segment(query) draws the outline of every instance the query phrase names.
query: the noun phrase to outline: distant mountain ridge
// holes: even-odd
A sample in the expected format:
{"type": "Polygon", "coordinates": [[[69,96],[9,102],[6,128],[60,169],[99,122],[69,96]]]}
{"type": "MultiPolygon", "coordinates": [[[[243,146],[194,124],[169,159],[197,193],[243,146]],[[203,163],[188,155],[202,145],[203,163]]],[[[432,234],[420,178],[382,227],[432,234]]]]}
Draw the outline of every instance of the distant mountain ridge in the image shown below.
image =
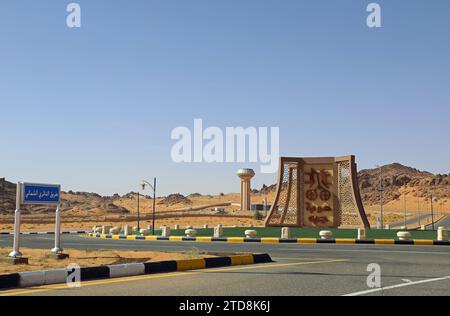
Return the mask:
{"type": "MultiPolygon", "coordinates": [[[[448,199],[450,196],[450,174],[435,174],[425,171],[423,171],[397,163],[394,163],[373,169],[365,169],[358,172],[358,177],[361,194],[363,201],[366,206],[374,205],[379,203],[380,197],[379,190],[381,177],[382,177],[384,201],[387,202],[400,198],[402,187],[407,186],[414,195],[424,199],[430,196],[431,194],[439,199],[448,199]]],[[[136,198],[137,193],[131,192],[122,196],[115,194],[112,196],[102,196],[96,193],[80,192],[67,191],[62,194],[62,210],[63,212],[75,209],[83,211],[94,212],[98,214],[128,214],[131,210],[113,203],[119,199],[132,199],[136,198]]],[[[15,198],[16,184],[6,181],[4,178],[0,178],[0,214],[12,214],[15,209],[15,198]]],[[[169,205],[178,203],[182,203],[187,205],[192,204],[190,200],[180,194],[171,194],[163,199],[160,203],[169,205]]],[[[39,213],[53,212],[54,210],[49,210],[44,206],[31,206],[24,209],[25,214],[30,212],[39,213]]],[[[276,191],[276,184],[268,186],[263,186],[260,190],[254,189],[252,193],[267,193],[276,191]]],[[[189,195],[188,197],[202,196],[198,193],[189,195]]]]}

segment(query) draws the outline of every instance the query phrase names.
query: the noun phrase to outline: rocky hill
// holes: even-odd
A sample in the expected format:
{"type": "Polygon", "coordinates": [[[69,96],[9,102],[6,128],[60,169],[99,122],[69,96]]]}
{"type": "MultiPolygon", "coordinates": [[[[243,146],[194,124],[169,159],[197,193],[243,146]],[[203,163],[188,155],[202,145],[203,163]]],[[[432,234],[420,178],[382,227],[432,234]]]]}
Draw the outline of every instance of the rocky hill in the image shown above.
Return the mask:
{"type": "MultiPolygon", "coordinates": [[[[360,189],[365,206],[377,205],[379,201],[379,190],[381,176],[384,190],[384,202],[388,203],[392,201],[399,200],[406,188],[408,198],[419,197],[424,199],[432,195],[442,201],[450,199],[450,174],[438,175],[408,167],[397,163],[393,163],[380,168],[361,170],[358,174],[360,189]]],[[[128,214],[136,208],[137,193],[131,192],[122,196],[117,194],[103,197],[95,193],[67,191],[62,193],[62,211],[66,213],[97,215],[118,214],[128,214]]],[[[16,185],[0,177],[0,214],[13,214],[15,207],[15,195],[16,185]]],[[[197,192],[186,197],[177,193],[158,199],[158,205],[168,209],[175,206],[189,206],[199,199],[214,199],[214,196],[203,196],[197,192]]],[[[54,209],[48,209],[44,206],[30,206],[25,208],[23,213],[43,214],[54,211],[54,209]]],[[[264,186],[259,190],[253,189],[252,194],[267,194],[270,198],[276,189],[276,185],[264,186]]],[[[143,202],[151,200],[150,196],[141,196],[143,202]]]]}
{"type": "MultiPolygon", "coordinates": [[[[417,196],[423,199],[428,198],[432,195],[440,200],[444,200],[450,198],[450,174],[441,175],[441,174],[436,175],[429,172],[423,171],[397,163],[393,163],[379,168],[362,170],[358,172],[358,179],[362,198],[365,205],[369,206],[378,204],[380,200],[380,195],[379,191],[381,180],[383,184],[383,196],[385,204],[400,198],[405,188],[409,199],[417,196]]],[[[273,194],[276,189],[276,185],[264,186],[259,190],[252,190],[253,193],[268,194],[273,194]]]]}
{"type": "Polygon", "coordinates": [[[393,163],[379,168],[362,170],[358,174],[360,189],[363,200],[365,205],[371,205],[379,203],[380,197],[379,189],[381,182],[384,190],[383,192],[384,200],[387,202],[399,199],[404,189],[414,195],[414,197],[427,198],[431,195],[439,199],[446,199],[450,197],[450,174],[441,175],[441,174],[436,175],[431,173],[402,165],[398,163],[393,163]]]}

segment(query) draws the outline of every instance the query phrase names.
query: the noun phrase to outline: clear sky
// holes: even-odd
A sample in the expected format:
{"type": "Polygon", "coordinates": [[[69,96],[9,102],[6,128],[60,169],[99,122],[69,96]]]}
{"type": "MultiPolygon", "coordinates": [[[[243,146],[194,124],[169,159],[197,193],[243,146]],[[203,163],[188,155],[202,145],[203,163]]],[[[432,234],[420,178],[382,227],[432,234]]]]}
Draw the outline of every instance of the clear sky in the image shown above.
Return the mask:
{"type": "MultiPolygon", "coordinates": [[[[11,181],[22,180],[61,183],[64,190],[94,191],[103,194],[123,193],[138,189],[139,180],[158,176],[160,193],[214,193],[239,191],[239,179],[234,175],[238,167],[259,167],[253,164],[175,164],[170,157],[172,129],[178,126],[192,127],[194,118],[202,118],[205,126],[279,126],[281,155],[300,156],[327,156],[355,154],[360,168],[371,168],[378,164],[397,162],[434,172],[446,173],[450,172],[450,0],[418,1],[378,1],[382,8],[382,29],[369,29],[366,24],[366,6],[373,1],[331,0],[158,0],[78,0],[82,10],[82,28],[69,30],[66,25],[66,7],[70,0],[1,0],[0,5],[0,104],[1,114],[0,155],[0,175],[11,181]]],[[[256,174],[255,187],[274,182],[277,176],[256,174]]]]}

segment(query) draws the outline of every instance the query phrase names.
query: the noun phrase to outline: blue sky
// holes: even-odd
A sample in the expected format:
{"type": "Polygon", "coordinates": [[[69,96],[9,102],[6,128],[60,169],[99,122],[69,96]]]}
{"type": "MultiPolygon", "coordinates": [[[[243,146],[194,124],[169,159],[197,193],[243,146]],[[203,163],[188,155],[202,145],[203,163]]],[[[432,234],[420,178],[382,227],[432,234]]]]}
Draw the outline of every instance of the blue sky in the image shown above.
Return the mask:
{"type": "MultiPolygon", "coordinates": [[[[65,23],[67,0],[35,1],[3,0],[0,4],[0,86],[1,132],[0,175],[12,181],[22,180],[61,183],[65,190],[95,191],[104,194],[123,193],[138,189],[139,180],[158,176],[160,194],[201,192],[206,193],[235,192],[239,190],[239,181],[234,173],[238,167],[259,167],[253,164],[174,164],[170,157],[172,129],[178,126],[192,127],[194,118],[202,118],[205,126],[280,126],[280,149],[283,156],[326,156],[356,154],[360,168],[371,168],[378,164],[398,162],[434,172],[448,173],[450,157],[450,2],[446,0],[422,1],[378,1],[382,8],[382,29],[369,29],[366,24],[366,6],[372,1],[229,0],[135,1],[78,0],[82,10],[82,29],[68,29],[65,23]]],[[[256,174],[255,187],[274,182],[277,176],[256,174]]]]}

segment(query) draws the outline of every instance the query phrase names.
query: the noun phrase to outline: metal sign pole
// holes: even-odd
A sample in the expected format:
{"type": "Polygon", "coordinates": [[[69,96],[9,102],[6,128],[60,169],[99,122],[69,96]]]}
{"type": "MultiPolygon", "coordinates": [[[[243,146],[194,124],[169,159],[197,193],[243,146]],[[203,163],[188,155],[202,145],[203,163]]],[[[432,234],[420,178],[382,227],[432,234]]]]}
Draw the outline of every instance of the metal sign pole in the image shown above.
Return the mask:
{"type": "Polygon", "coordinates": [[[56,209],[55,222],[55,241],[54,248],[51,250],[52,252],[57,254],[62,252],[60,240],[61,240],[61,215],[60,204],[58,204],[56,209]]]}
{"type": "Polygon", "coordinates": [[[9,257],[18,258],[22,257],[22,253],[20,253],[20,218],[21,212],[22,192],[23,190],[21,181],[17,184],[16,195],[16,203],[15,218],[14,235],[13,250],[9,255],[9,257]]]}

